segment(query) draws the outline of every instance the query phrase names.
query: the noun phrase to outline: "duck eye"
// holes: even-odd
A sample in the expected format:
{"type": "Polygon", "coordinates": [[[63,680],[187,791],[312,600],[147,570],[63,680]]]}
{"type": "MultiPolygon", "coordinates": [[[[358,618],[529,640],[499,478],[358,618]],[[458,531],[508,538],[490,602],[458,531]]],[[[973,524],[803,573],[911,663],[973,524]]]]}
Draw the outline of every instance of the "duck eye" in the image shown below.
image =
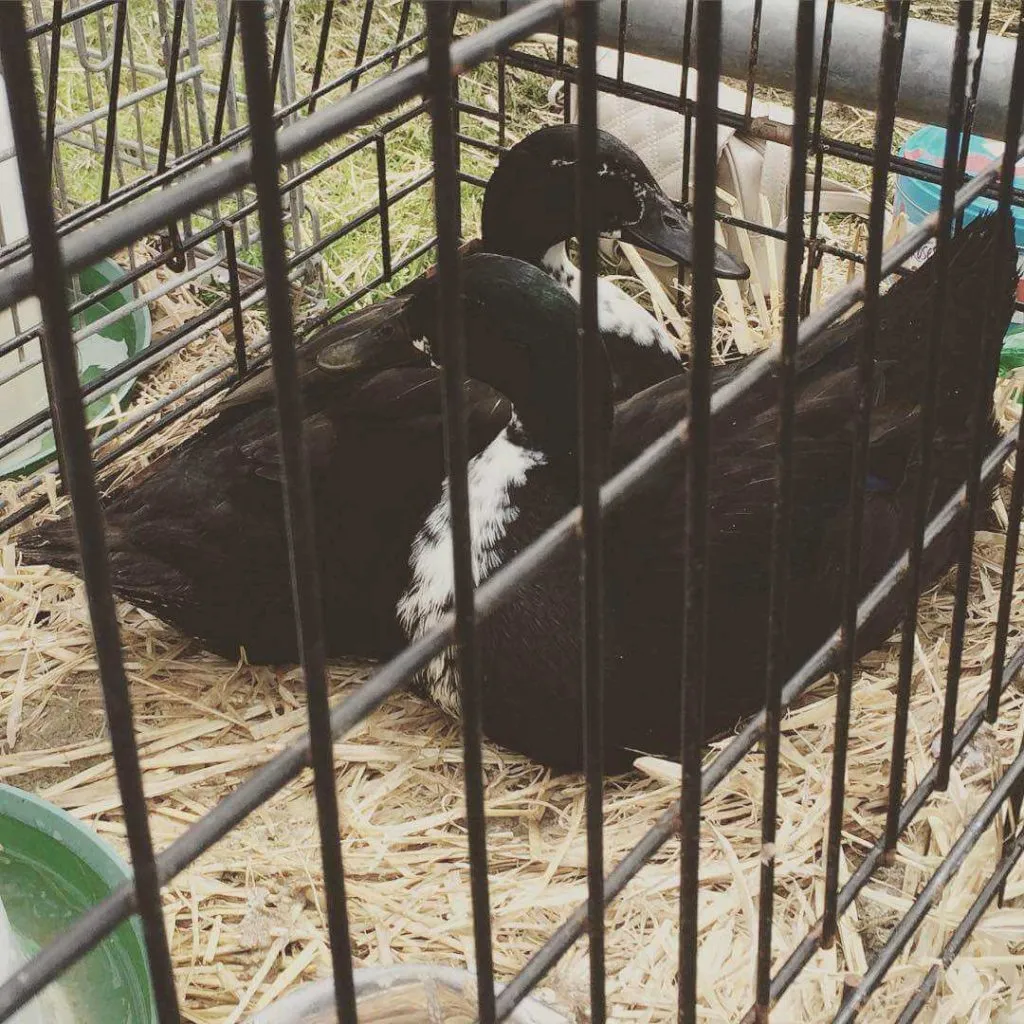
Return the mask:
{"type": "Polygon", "coordinates": [[[669,227],[679,228],[684,226],[684,222],[680,215],[674,210],[664,210],[661,215],[663,224],[669,227]]]}

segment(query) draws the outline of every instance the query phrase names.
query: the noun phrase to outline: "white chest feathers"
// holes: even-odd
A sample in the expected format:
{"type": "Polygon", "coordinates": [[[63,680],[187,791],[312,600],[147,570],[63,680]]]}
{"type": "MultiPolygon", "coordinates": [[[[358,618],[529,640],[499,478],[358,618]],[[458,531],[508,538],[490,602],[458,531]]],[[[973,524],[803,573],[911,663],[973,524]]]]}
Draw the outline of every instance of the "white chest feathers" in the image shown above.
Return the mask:
{"type": "MultiPolygon", "coordinates": [[[[542,453],[522,446],[511,440],[506,427],[486,449],[470,461],[468,476],[472,568],[475,582],[479,584],[500,566],[500,546],[510,525],[519,516],[513,493],[524,484],[530,471],[547,460],[542,453]]],[[[398,619],[408,639],[415,639],[432,629],[454,606],[454,570],[448,480],[443,481],[441,498],[429,515],[413,542],[410,559],[411,582],[397,605],[398,619]]],[[[453,651],[449,649],[433,660],[421,673],[420,680],[428,695],[443,709],[454,715],[460,712],[458,673],[453,651]]]]}
{"type": "MultiPolygon", "coordinates": [[[[675,340],[651,313],[609,280],[599,277],[597,283],[598,319],[600,331],[629,338],[634,344],[646,348],[657,347],[679,360],[679,351],[675,340]]],[[[580,271],[570,260],[564,243],[558,243],[546,252],[541,261],[542,268],[555,280],[568,290],[578,303],[580,292],[580,271]]]]}

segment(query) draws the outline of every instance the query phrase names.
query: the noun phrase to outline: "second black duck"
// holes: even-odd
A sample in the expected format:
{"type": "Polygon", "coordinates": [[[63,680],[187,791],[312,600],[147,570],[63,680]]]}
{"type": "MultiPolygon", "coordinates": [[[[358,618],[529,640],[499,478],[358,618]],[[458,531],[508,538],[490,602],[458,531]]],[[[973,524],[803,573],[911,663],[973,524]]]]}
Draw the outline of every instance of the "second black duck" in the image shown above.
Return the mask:
{"type": "MultiPolygon", "coordinates": [[[[686,461],[683,455],[609,515],[606,522],[606,768],[623,770],[640,752],[675,757],[679,749],[686,461]]],[[[714,422],[709,495],[708,662],[704,726],[710,737],[763,707],[777,428],[777,380],[770,374],[714,422]]],[[[528,335],[504,336],[510,350],[496,379],[516,410],[510,425],[470,466],[474,568],[479,582],[509,560],[577,501],[576,427],[575,333],[573,308],[524,269],[519,269],[524,304],[543,298],[548,331],[541,344],[528,335]]],[[[849,471],[858,398],[856,360],[865,320],[859,311],[799,351],[794,453],[794,506],[784,669],[795,671],[838,627],[843,596],[849,471]]],[[[582,755],[579,643],[579,556],[571,551],[558,558],[479,626],[485,732],[490,738],[558,769],[579,769],[582,755]]],[[[865,595],[909,545],[920,453],[920,394],[937,301],[930,261],[881,296],[859,589],[865,595]]],[[[962,485],[968,465],[970,411],[982,356],[986,369],[978,384],[991,394],[1001,339],[1010,319],[1018,275],[1011,231],[996,217],[977,220],[954,238],[932,466],[930,515],[962,485]]],[[[398,608],[410,639],[429,631],[451,607],[452,575],[447,503],[443,494],[412,547],[412,581],[398,608]]],[[[609,470],[620,469],[681,418],[686,409],[687,381],[676,376],[613,407],[609,377],[605,393],[609,470]]],[[[459,710],[459,679],[450,651],[434,660],[417,680],[422,692],[453,713],[459,710]]],[[[905,595],[899,586],[858,633],[859,653],[879,645],[898,623],[905,595]]],[[[950,567],[965,520],[961,516],[929,549],[923,569],[926,583],[950,567]]],[[[997,436],[989,403],[982,430],[988,448],[997,436]]],[[[508,287],[494,278],[485,287],[508,287]]],[[[488,380],[487,365],[475,370],[488,380]]]]}

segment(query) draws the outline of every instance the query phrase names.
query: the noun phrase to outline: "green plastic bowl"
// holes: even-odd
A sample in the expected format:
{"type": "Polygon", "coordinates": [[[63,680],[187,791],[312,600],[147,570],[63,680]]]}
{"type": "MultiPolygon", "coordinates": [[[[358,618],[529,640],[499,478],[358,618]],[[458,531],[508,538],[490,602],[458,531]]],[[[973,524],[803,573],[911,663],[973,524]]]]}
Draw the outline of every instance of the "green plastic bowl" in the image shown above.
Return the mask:
{"type": "MultiPolygon", "coordinates": [[[[80,380],[86,385],[150,346],[152,329],[148,306],[143,305],[110,324],[92,338],[86,339],[78,346],[80,380]]],[[[44,374],[40,364],[0,386],[0,425],[5,429],[48,407],[44,374]]],[[[52,429],[0,458],[0,477],[24,477],[52,462],[57,452],[52,429]]],[[[79,296],[91,294],[123,278],[124,270],[111,259],[105,259],[75,275],[79,296]]],[[[133,299],[132,284],[127,285],[94,303],[73,317],[73,329],[77,331],[124,306],[133,299]]],[[[110,413],[115,399],[122,403],[135,384],[134,376],[121,384],[113,393],[89,402],[86,408],[87,422],[91,424],[110,413]]],[[[0,379],[7,377],[17,369],[20,358],[30,364],[40,360],[39,342],[32,342],[25,346],[23,357],[14,352],[0,358],[0,379]]]]}
{"type": "Polygon", "coordinates": [[[1007,332],[1000,359],[1000,372],[1005,375],[1020,367],[1024,366],[1024,324],[1012,324],[1007,332]]]}
{"type": "MultiPolygon", "coordinates": [[[[1012,324],[1006,335],[1000,358],[999,372],[1001,376],[1006,377],[1024,366],[1024,324],[1012,324]]],[[[1020,405],[1024,405],[1024,388],[1015,383],[1010,396],[1020,405]]]]}
{"type": "MultiPolygon", "coordinates": [[[[62,810],[38,798],[10,786],[0,785],[0,894],[12,926],[30,955],[50,942],[86,910],[132,876],[126,864],[93,831],[62,810]]],[[[56,981],[71,1006],[75,1024],[153,1024],[157,1019],[141,927],[136,916],[125,922],[56,981]]]]}

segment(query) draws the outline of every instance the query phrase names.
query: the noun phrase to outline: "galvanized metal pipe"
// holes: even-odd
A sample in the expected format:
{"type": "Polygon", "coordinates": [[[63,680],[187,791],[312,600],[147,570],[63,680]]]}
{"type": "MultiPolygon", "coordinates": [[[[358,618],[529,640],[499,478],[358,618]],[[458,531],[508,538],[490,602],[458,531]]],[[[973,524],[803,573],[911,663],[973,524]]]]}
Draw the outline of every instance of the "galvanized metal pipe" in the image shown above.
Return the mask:
{"type": "MultiPolygon", "coordinates": [[[[954,27],[912,18],[908,24],[897,111],[900,116],[927,123],[945,124],[955,39],[954,27]]],[[[866,109],[875,109],[883,22],[882,12],[844,4],[836,5],[826,98],[866,109]]],[[[685,4],[658,0],[629,0],[624,36],[626,51],[679,63],[683,48],[685,4]]],[[[758,85],[792,89],[797,13],[801,0],[763,0],[759,43],[754,78],[758,85]]],[[[1002,140],[1006,126],[1006,108],[1015,51],[1014,40],[990,35],[985,41],[974,133],[1002,140]]],[[[723,0],[722,73],[727,76],[747,80],[755,0],[723,0]]],[[[618,48],[621,0],[599,0],[599,42],[606,46],[618,48]]],[[[467,13],[492,19],[501,16],[503,0],[463,0],[459,7],[467,13]]],[[[816,0],[820,9],[816,17],[815,66],[819,64],[822,27],[824,23],[824,0],[816,0]]],[[[510,12],[525,5],[528,0],[507,0],[510,12]]],[[[566,19],[566,35],[574,33],[572,19],[566,19]]]]}

